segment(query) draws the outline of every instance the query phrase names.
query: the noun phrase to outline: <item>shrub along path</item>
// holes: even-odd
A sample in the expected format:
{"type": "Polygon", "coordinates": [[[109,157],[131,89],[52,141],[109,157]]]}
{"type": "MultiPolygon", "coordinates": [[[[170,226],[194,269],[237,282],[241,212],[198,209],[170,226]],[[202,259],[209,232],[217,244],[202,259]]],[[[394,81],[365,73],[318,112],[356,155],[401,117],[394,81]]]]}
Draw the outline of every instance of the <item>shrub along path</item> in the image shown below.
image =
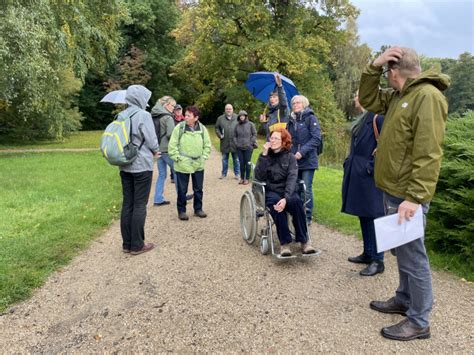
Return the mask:
{"type": "Polygon", "coordinates": [[[441,272],[434,273],[435,306],[432,315],[432,339],[407,342],[388,341],[379,335],[380,328],[403,319],[397,315],[386,315],[370,310],[368,306],[370,300],[390,298],[397,284],[397,272],[394,258],[387,254],[386,272],[371,279],[358,276],[359,266],[347,263],[347,256],[357,254],[361,249],[361,241],[317,225],[311,227],[316,246],[323,250],[322,256],[280,263],[269,256],[262,256],[255,246],[248,246],[242,239],[239,224],[239,200],[246,188],[230,178],[219,181],[220,157],[214,150],[206,166],[204,208],[210,217],[203,219],[192,217],[187,223],[177,219],[174,186],[167,181],[166,197],[172,200],[172,205],[157,207],[149,206],[146,228],[147,240],[157,243],[157,249],[138,256],[122,254],[119,222],[113,223],[108,231],[68,266],[52,275],[43,287],[37,290],[31,299],[13,307],[0,317],[0,349],[6,352],[63,352],[90,353],[123,351],[144,352],[312,352],[386,353],[390,352],[471,353],[474,343],[473,315],[474,311],[473,285],[441,272]]]}

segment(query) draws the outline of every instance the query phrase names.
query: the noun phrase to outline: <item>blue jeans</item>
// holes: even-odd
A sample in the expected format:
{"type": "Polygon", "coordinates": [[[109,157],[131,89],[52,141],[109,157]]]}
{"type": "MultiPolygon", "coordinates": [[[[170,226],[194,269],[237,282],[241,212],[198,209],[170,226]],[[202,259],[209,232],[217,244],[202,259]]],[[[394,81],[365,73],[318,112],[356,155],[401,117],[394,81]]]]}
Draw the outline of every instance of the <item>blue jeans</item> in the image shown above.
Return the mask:
{"type": "Polygon", "coordinates": [[[307,170],[298,170],[298,180],[303,180],[305,184],[306,188],[306,200],[308,200],[308,203],[306,205],[306,217],[308,221],[312,221],[313,205],[313,192],[312,188],[313,180],[315,169],[311,169],[307,170]]]}
{"type": "Polygon", "coordinates": [[[243,150],[238,149],[237,151],[240,167],[240,174],[241,180],[249,180],[250,177],[251,167],[249,163],[251,160],[253,149],[243,150]]]}
{"type": "Polygon", "coordinates": [[[204,171],[197,171],[191,174],[187,173],[176,172],[175,179],[175,183],[177,186],[178,195],[177,198],[177,207],[178,213],[186,212],[186,205],[187,201],[186,196],[188,189],[189,182],[189,178],[191,177],[194,196],[193,201],[193,207],[195,212],[202,210],[203,191],[204,171]]]}
{"type": "Polygon", "coordinates": [[[138,173],[130,173],[122,171],[120,173],[122,185],[123,199],[120,222],[121,233],[123,241],[122,245],[124,249],[135,251],[142,249],[145,237],[144,227],[146,218],[147,209],[147,205],[152,183],[152,171],[146,171],[138,173]]]}
{"type": "Polygon", "coordinates": [[[229,154],[232,154],[233,166],[235,176],[239,176],[240,170],[240,166],[236,151],[231,153],[222,153],[222,176],[226,176],[227,174],[229,162],[229,154]]]}
{"type": "MultiPolygon", "coordinates": [[[[433,303],[433,297],[430,266],[424,243],[424,238],[420,238],[392,250],[392,254],[396,256],[399,273],[399,285],[395,297],[397,303],[408,306],[407,317],[411,322],[420,327],[425,327],[429,326],[429,315],[431,311],[433,303]]],[[[394,214],[398,212],[398,206],[405,200],[383,193],[385,211],[386,215],[394,214]]],[[[426,215],[429,209],[429,203],[422,204],[422,208],[426,225],[426,215]]]]}
{"type": "MultiPolygon", "coordinates": [[[[154,203],[162,203],[164,200],[163,191],[164,193],[164,185],[167,175],[167,167],[168,165],[173,172],[173,161],[167,153],[162,153],[161,157],[157,161],[158,173],[158,177],[156,183],[154,198],[154,203]]],[[[175,178],[176,180],[176,175],[175,178]]]]}
{"type": "Polygon", "coordinates": [[[363,239],[364,250],[363,254],[373,260],[382,261],[384,260],[384,252],[377,253],[377,247],[376,242],[374,222],[374,218],[368,217],[359,217],[360,223],[363,239]]]}

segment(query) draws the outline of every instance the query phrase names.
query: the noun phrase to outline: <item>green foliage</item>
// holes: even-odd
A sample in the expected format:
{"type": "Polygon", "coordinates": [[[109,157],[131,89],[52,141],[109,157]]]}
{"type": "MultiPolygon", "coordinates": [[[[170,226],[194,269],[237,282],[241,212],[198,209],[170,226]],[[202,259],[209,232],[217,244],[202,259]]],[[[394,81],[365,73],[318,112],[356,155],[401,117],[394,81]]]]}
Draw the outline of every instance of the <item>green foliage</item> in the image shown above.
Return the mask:
{"type": "Polygon", "coordinates": [[[98,70],[115,55],[119,41],[119,33],[114,29],[124,15],[120,1],[80,2],[71,2],[65,7],[62,1],[38,0],[32,7],[30,1],[15,0],[3,5],[3,10],[0,15],[0,134],[23,138],[40,137],[60,137],[80,127],[81,116],[76,108],[75,97],[79,91],[86,72],[91,69],[98,70]]]}
{"type": "Polygon", "coordinates": [[[337,139],[336,133],[343,122],[343,114],[337,107],[334,99],[333,86],[329,78],[327,70],[331,57],[331,46],[345,41],[345,33],[340,28],[342,23],[350,16],[355,15],[355,8],[346,1],[324,1],[320,2],[284,1],[261,2],[256,0],[244,2],[232,1],[226,2],[206,0],[184,11],[180,25],[173,33],[179,43],[186,47],[184,55],[174,67],[176,75],[187,78],[187,87],[183,89],[183,94],[203,109],[205,114],[212,111],[216,105],[221,105],[225,102],[232,102],[236,108],[245,108],[250,114],[250,118],[256,118],[263,110],[264,104],[257,102],[245,89],[243,85],[249,73],[256,71],[277,71],[291,78],[303,95],[307,96],[320,120],[328,142],[337,139]]]}
{"type": "Polygon", "coordinates": [[[474,56],[469,53],[464,53],[460,55],[458,62],[449,69],[448,73],[451,77],[452,81],[451,87],[446,92],[446,96],[448,100],[450,112],[457,113],[463,113],[469,110],[474,110],[474,56]]]}
{"type": "Polygon", "coordinates": [[[429,224],[427,230],[427,243],[433,250],[446,254],[461,255],[465,260],[472,273],[474,269],[474,173],[474,111],[469,111],[463,116],[450,117],[447,124],[447,133],[444,145],[444,156],[436,193],[431,206],[429,224]]]}
{"type": "Polygon", "coordinates": [[[72,257],[89,245],[92,239],[100,233],[118,214],[121,197],[120,180],[116,169],[111,168],[97,151],[97,153],[59,153],[0,156],[1,163],[0,178],[2,182],[0,189],[0,312],[11,303],[27,298],[33,288],[40,286],[53,271],[70,261],[72,257]]]}

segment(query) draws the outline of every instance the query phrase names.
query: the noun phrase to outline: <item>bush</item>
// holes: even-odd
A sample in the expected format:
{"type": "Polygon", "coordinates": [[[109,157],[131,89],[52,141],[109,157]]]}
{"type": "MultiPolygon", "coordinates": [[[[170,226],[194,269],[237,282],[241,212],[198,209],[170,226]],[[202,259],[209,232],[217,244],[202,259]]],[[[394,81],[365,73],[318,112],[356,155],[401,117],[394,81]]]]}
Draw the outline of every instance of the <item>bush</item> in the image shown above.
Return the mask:
{"type": "Polygon", "coordinates": [[[469,270],[474,270],[474,158],[474,111],[469,111],[462,116],[453,116],[448,119],[447,126],[447,132],[444,145],[444,156],[436,193],[431,206],[430,219],[427,231],[427,244],[433,251],[458,256],[467,261],[469,270]]]}

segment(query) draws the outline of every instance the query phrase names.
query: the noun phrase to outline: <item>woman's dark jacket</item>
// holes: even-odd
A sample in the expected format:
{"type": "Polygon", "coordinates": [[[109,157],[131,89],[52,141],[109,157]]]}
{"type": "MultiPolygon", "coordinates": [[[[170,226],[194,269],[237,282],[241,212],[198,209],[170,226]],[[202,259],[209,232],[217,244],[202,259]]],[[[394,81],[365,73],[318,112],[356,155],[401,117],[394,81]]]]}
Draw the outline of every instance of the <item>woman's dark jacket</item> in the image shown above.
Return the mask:
{"type": "Polygon", "coordinates": [[[295,191],[296,187],[298,170],[296,159],[294,155],[291,152],[283,150],[277,153],[275,153],[270,149],[267,156],[260,155],[257,162],[254,173],[256,180],[267,183],[266,189],[277,193],[282,198],[288,199],[295,191]]]}
{"type": "Polygon", "coordinates": [[[257,132],[254,123],[246,119],[242,121],[238,118],[238,123],[234,130],[234,134],[233,138],[235,147],[240,150],[250,150],[255,148],[257,144],[256,141],[257,136],[257,132]]]}
{"type": "Polygon", "coordinates": [[[320,125],[317,118],[311,108],[307,107],[301,113],[291,113],[287,128],[292,137],[292,146],[291,150],[294,155],[298,152],[303,156],[298,162],[298,170],[310,170],[318,168],[318,159],[317,150],[321,143],[321,132],[320,125]]]}
{"type": "MultiPolygon", "coordinates": [[[[373,175],[374,167],[374,157],[373,153],[377,145],[373,127],[374,112],[366,112],[357,135],[353,135],[351,139],[351,144],[350,153],[344,163],[344,174],[342,186],[342,212],[362,217],[376,218],[384,215],[382,191],[376,188],[373,175]]],[[[384,117],[379,115],[376,119],[377,126],[380,133],[384,117]]]]}
{"type": "Polygon", "coordinates": [[[289,115],[288,102],[285,91],[283,87],[277,87],[277,92],[279,100],[279,103],[275,105],[268,104],[268,120],[265,125],[267,139],[268,141],[270,136],[271,130],[271,126],[272,126],[278,123],[287,123],[289,115]]]}

